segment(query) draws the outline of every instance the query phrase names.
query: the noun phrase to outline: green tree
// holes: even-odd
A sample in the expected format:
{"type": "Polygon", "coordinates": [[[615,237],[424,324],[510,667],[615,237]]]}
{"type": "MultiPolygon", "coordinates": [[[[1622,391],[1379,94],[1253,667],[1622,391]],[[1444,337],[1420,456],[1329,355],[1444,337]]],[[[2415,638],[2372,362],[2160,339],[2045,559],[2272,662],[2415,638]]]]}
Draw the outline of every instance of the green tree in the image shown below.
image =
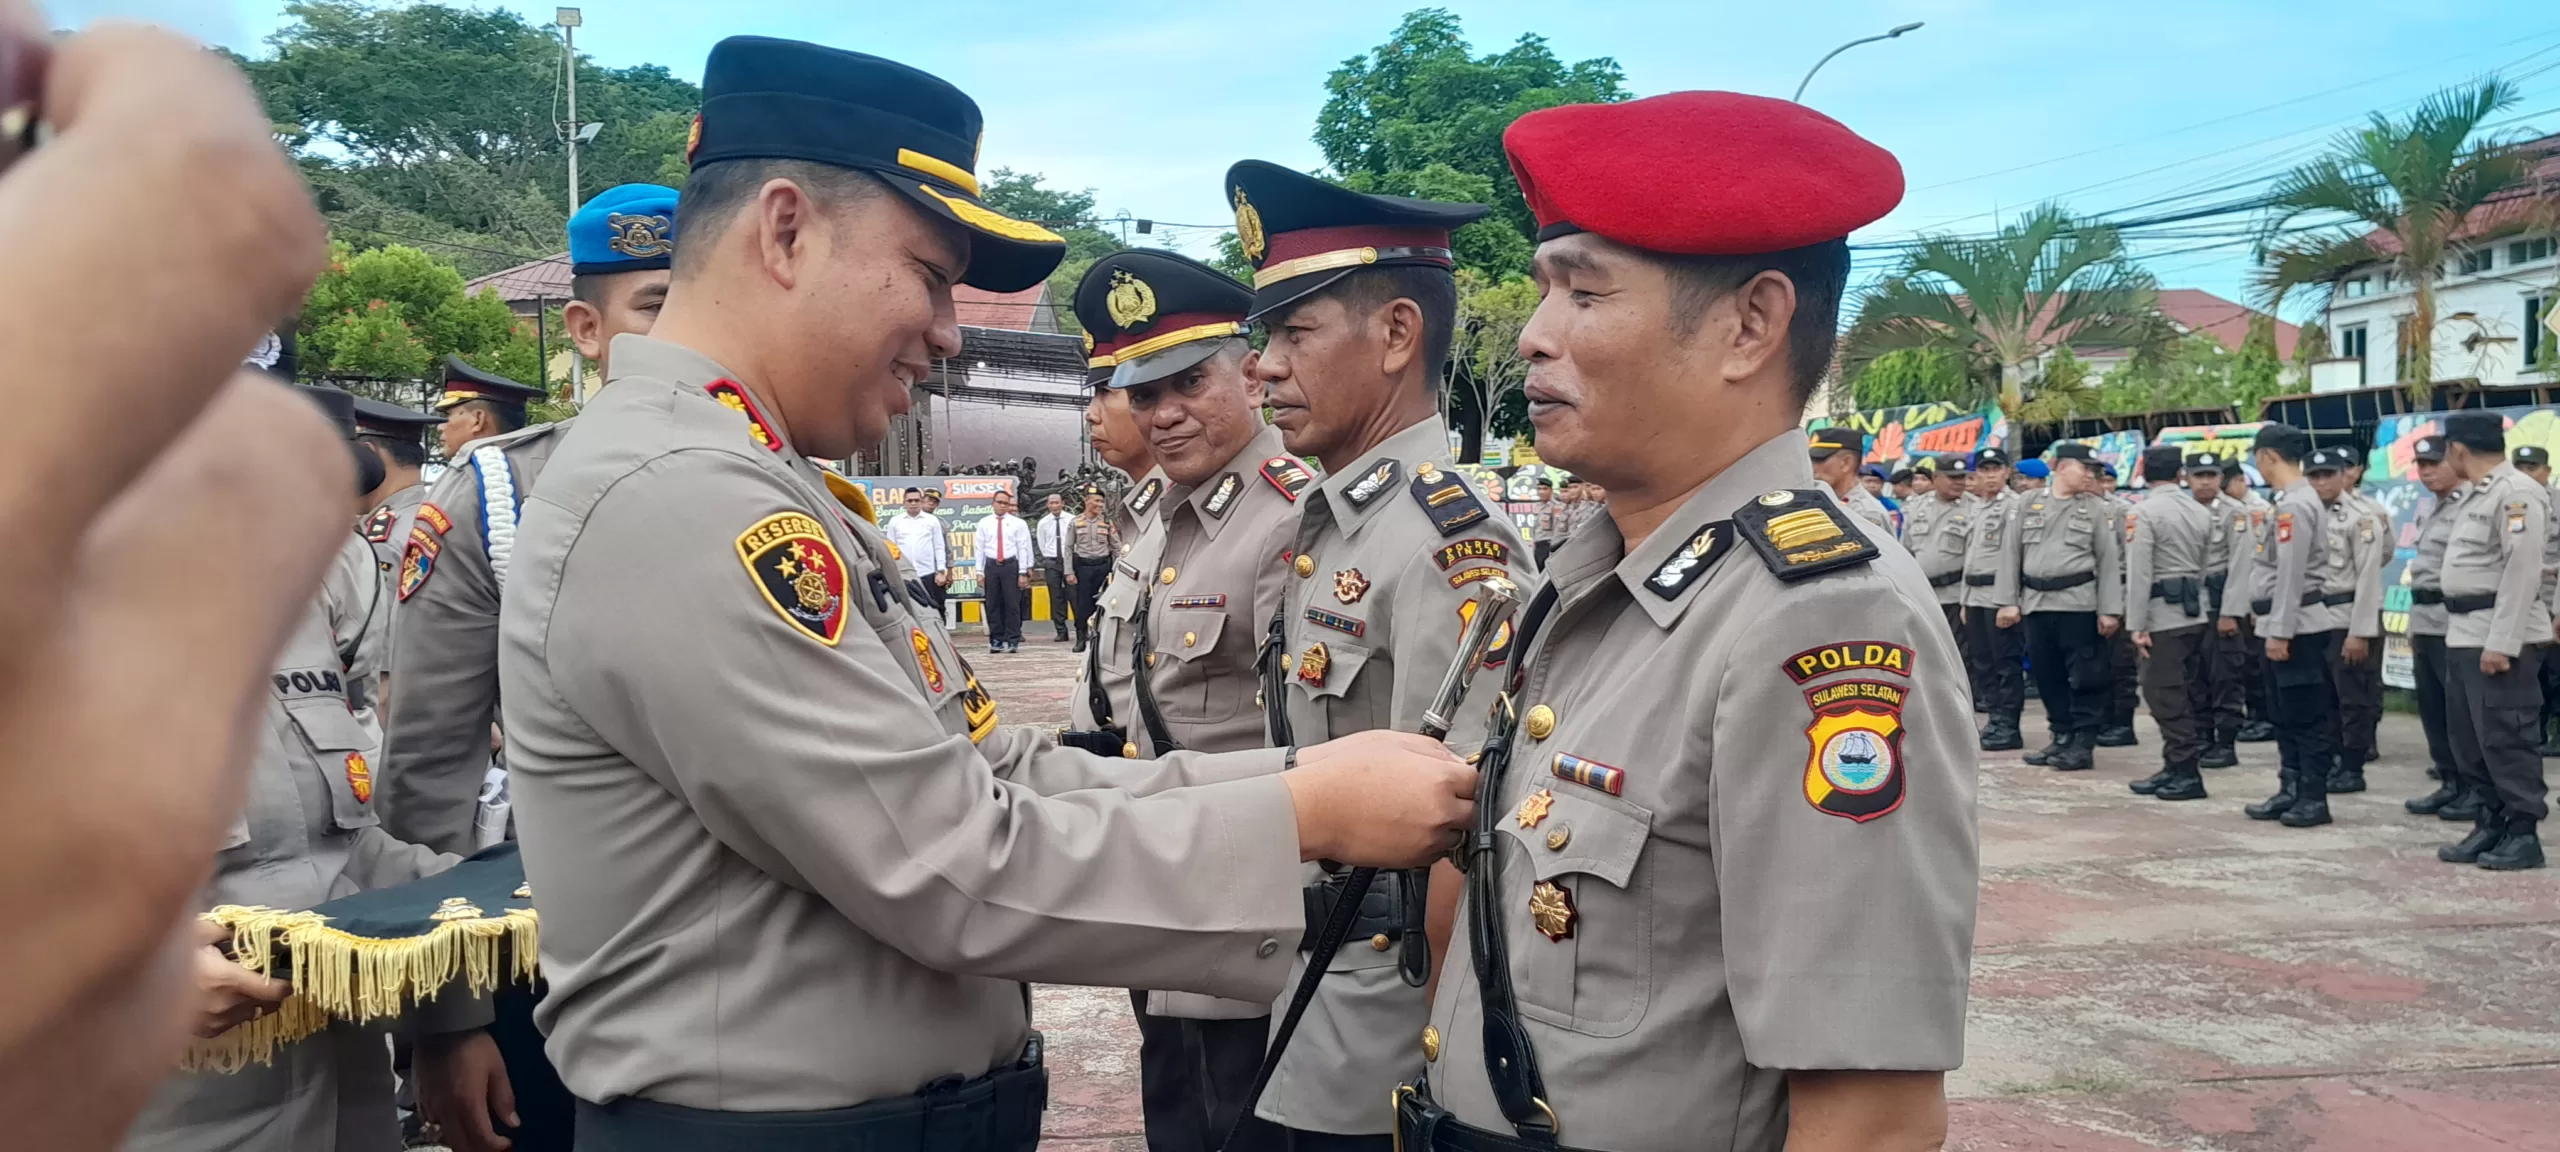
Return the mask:
{"type": "Polygon", "coordinates": [[[2494,78],[2434,95],[2402,118],[2373,114],[2365,127],[2338,137],[2326,154],[2280,178],[2270,194],[2271,207],[2262,225],[2255,283],[2274,311],[2292,291],[2313,286],[2332,287],[2350,271],[2378,266],[2413,290],[2412,315],[2396,359],[2413,395],[2423,398],[2432,391],[2436,288],[2448,258],[2459,249],[2474,211],[2529,177],[2537,159],[2514,138],[2482,134],[2483,123],[2515,105],[2521,93],[2511,81],[2494,78]],[[2288,238],[2288,228],[2306,217],[2343,224],[2288,238]]]}
{"type": "Polygon", "coordinates": [[[1460,430],[1464,459],[1479,459],[1483,436],[1531,434],[1522,390],[1530,361],[1518,349],[1519,335],[1541,302],[1535,283],[1526,277],[1514,274],[1494,280],[1475,268],[1460,268],[1457,273],[1458,302],[1451,349],[1451,386],[1447,402],[1452,423],[1460,430]]]}
{"type": "Polygon", "coordinates": [[[2283,391],[2284,365],[2278,354],[2273,317],[2260,313],[2251,316],[2243,343],[2231,371],[2230,388],[2231,398],[2243,416],[2253,414],[2262,401],[2283,391]]]}
{"type": "Polygon", "coordinates": [[[1989,238],[1926,235],[1881,284],[1865,294],[1843,344],[1844,366],[1854,377],[1868,362],[1899,348],[1941,348],[1955,355],[1968,371],[1999,380],[2002,402],[2014,411],[2027,399],[2034,368],[2068,343],[2131,349],[2137,360],[2148,360],[2174,340],[2175,330],[2158,311],[2156,281],[2128,257],[2114,228],[2076,219],[2057,205],[2045,205],[2004,226],[1989,238]]]}
{"type": "Polygon", "coordinates": [[[1870,411],[1938,401],[1968,401],[1980,399],[1984,390],[1966,376],[1962,363],[1951,351],[1942,347],[1901,348],[1868,361],[1851,380],[1851,394],[1855,408],[1870,411]]]}
{"type": "Polygon", "coordinates": [[[1478,56],[1471,52],[1458,17],[1444,8],[1408,12],[1386,42],[1330,72],[1314,136],[1332,172],[1344,185],[1366,192],[1463,200],[1493,205],[1493,215],[1460,231],[1453,241],[1460,266],[1480,268],[1494,276],[1526,272],[1536,226],[1501,151],[1501,133],[1513,120],[1530,111],[1565,104],[1626,100],[1622,70],[1613,58],[1595,58],[1567,65],[1537,35],[1523,35],[1506,50],[1478,56]]]}
{"type": "Polygon", "coordinates": [[[300,356],[311,374],[406,379],[426,377],[447,354],[459,354],[480,367],[529,382],[540,378],[535,336],[493,292],[465,296],[462,276],[451,266],[418,249],[396,245],[355,252],[343,242],[333,242],[330,263],[307,297],[300,323],[300,356]]]}
{"type": "Polygon", "coordinates": [[[1079,281],[1096,260],[1125,247],[1115,235],[1103,227],[1096,211],[1094,190],[1068,191],[1045,186],[1041,174],[995,168],[982,183],[982,199],[991,207],[1012,216],[1041,224],[1067,240],[1067,255],[1048,281],[1048,299],[1053,306],[1042,319],[1053,321],[1059,332],[1074,334],[1083,332],[1072,311],[1072,296],[1079,281]]]}
{"type": "Polygon", "coordinates": [[[1216,243],[1217,249],[1215,257],[1205,262],[1243,283],[1251,284],[1256,269],[1244,252],[1240,240],[1234,231],[1220,233],[1216,243]]]}
{"type": "Polygon", "coordinates": [[[2085,364],[2079,360],[2068,345],[2055,346],[2037,370],[2035,395],[2016,409],[2016,417],[2024,423],[2052,426],[2083,416],[2099,414],[2104,402],[2097,385],[2090,380],[2085,364]]]}
{"type": "Polygon", "coordinates": [[[2317,321],[2303,323],[2298,332],[2293,362],[2297,378],[2307,388],[2312,363],[2331,354],[2329,337],[2324,327],[2317,321]]]}
{"type": "Polygon", "coordinates": [[[2176,409],[2223,407],[2234,403],[2240,358],[2209,333],[2199,331],[2181,334],[2154,358],[2121,366],[2097,383],[2094,399],[2081,400],[2072,415],[2135,414],[2176,409]]]}

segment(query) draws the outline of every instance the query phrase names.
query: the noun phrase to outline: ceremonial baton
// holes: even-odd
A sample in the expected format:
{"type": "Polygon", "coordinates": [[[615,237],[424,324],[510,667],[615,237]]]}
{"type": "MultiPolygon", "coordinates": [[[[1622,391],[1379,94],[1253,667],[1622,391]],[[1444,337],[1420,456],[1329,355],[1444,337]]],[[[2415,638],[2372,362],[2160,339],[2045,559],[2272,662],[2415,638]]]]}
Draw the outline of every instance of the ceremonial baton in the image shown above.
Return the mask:
{"type": "MultiPolygon", "coordinates": [[[[1221,1149],[1233,1148],[1239,1131],[1248,1122],[1334,957],[1345,940],[1379,868],[1354,867],[1308,955],[1307,966],[1274,1033],[1240,1113],[1220,1144],[1221,1149]]],[[[1479,580],[1456,652],[1425,712],[1420,733],[1436,740],[1445,738],[1475,676],[1498,636],[1520,608],[1519,586],[1506,578],[1479,580]]],[[[1412,938],[1420,934],[1417,916],[1408,924],[1406,949],[1427,948],[1427,941],[1417,945],[1412,938]]]]}

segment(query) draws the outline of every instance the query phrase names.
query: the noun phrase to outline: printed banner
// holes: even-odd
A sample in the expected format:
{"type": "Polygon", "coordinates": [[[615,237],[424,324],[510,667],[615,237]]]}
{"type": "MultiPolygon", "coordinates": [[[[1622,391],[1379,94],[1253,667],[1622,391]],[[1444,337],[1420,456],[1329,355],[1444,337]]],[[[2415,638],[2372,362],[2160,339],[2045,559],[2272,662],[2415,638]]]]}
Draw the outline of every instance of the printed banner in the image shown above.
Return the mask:
{"type": "Polygon", "coordinates": [[[1817,418],[1808,425],[1808,430],[1844,425],[1863,431],[1870,440],[1865,462],[1897,469],[1909,466],[1915,457],[1926,455],[1970,454],[1986,446],[2008,446],[2013,434],[2009,421],[1995,403],[1971,410],[1952,403],[1941,402],[1853,413],[1841,418],[1817,418]]]}
{"type": "MultiPolygon", "coordinates": [[[[2376,427],[2373,446],[2369,451],[2367,482],[2387,477],[2415,481],[2414,441],[2422,436],[2442,432],[2444,413],[2413,413],[2383,418],[2376,427]]],[[[2560,406],[2527,406],[2490,409],[2507,419],[2506,445],[2509,452],[2524,446],[2541,446],[2560,455],[2560,406]]]]}
{"type": "MultiPolygon", "coordinates": [[[[2053,444],[2078,443],[2089,445],[2097,458],[2115,469],[2118,488],[2139,487],[2139,459],[2145,446],[2145,437],[2140,431],[2127,430],[2104,433],[2094,436],[2057,440],[2053,444]]],[[[2050,459],[2052,446],[2048,446],[2045,458],[2050,459]]]]}
{"type": "Polygon", "coordinates": [[[2166,444],[2175,443],[2187,454],[2207,452],[2229,461],[2237,461],[2253,487],[2264,486],[2254,464],[2253,447],[2255,435],[2264,422],[2252,421],[2239,423],[2163,428],[2153,443],[2166,444]]]}

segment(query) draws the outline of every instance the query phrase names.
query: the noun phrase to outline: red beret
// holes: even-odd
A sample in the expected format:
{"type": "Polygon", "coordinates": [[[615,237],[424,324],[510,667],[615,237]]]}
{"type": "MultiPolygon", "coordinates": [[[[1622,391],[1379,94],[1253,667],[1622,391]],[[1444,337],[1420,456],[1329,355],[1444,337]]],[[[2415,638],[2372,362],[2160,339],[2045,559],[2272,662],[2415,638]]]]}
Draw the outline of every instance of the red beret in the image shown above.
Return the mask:
{"type": "Polygon", "coordinates": [[[1569,105],[1529,113],[1511,124],[1503,137],[1511,167],[1541,228],[1540,240],[1584,230],[1641,249],[1674,254],[1735,255],[1771,253],[1841,238],[1889,213],[1904,194],[1904,176],[1895,157],[1830,118],[1794,102],[1722,91],[1686,91],[1621,103],[1569,105]]]}

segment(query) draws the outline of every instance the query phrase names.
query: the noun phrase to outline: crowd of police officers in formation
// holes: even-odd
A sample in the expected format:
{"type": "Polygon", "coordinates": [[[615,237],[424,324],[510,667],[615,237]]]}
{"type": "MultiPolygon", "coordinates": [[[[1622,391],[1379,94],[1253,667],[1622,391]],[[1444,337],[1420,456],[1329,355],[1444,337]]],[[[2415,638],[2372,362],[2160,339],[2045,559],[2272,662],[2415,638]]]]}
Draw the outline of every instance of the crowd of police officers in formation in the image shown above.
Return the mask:
{"type": "MultiPolygon", "coordinates": [[[[2049,482],[2015,483],[2002,449],[1919,460],[1901,511],[1900,534],[1928,574],[1969,665],[1985,750],[2019,749],[2025,664],[2051,727],[2051,742],[2025,759],[2063,772],[2092,769],[2095,747],[2133,745],[2132,696],[2137,684],[2163,739],[2160,771],[2129,786],[2162,801],[2206,799],[2202,770],[2236,765],[2235,742],[2275,738],[2283,768],[2278,792],[2245,812],[2295,828],[2331,823],[2329,795],[2364,791],[2382,710],[2383,569],[2399,545],[2389,512],[2361,491],[2363,453],[2339,447],[2313,449],[2301,430],[2271,423],[2256,437],[2253,462],[2276,498],[2260,496],[2235,460],[2155,444],[2139,458],[2144,487],[2130,497],[2084,443],[2052,449],[2049,482]]],[[[2553,642],[2554,577],[2560,577],[2560,524],[2551,519],[2548,452],[2525,445],[2506,458],[2501,416],[2457,411],[2412,448],[2427,493],[2405,579],[2410,591],[2408,631],[2435,792],[2405,802],[2409,812],[2473,825],[2441,858],[2503,871],[2543,866],[2536,827],[2545,813],[2543,664],[2553,642]]],[[[1862,447],[1854,430],[1817,431],[1814,447],[1850,454],[1862,447]]]]}
{"type": "MultiPolygon", "coordinates": [[[[1960,1064],[1976,892],[1975,749],[2015,749],[2029,671],[2053,729],[2032,763],[2083,771],[2099,745],[2132,743],[2131,669],[2164,735],[2163,768],[2134,791],[2181,801],[2260,730],[2280,743],[2284,785],[2249,814],[2298,828],[2330,821],[2327,793],[2360,789],[2378,715],[2383,513],[2354,491],[2355,459],[2271,424],[2254,446],[2271,504],[2226,460],[2146,452],[2143,499],[2127,504],[2083,445],[2054,450],[2049,485],[2018,491],[1999,449],[1940,459],[1898,525],[1856,481],[1857,434],[1798,427],[1831,352],[1852,231],[1891,210],[1903,188],[1891,154],[1798,104],[1706,91],[1528,114],[1505,141],[1539,230],[1540,309],[1522,336],[1541,454],[1609,494],[1543,561],[1455,470],[1436,398],[1454,320],[1451,235],[1486,207],[1361,194],[1258,160],[1226,174],[1251,284],[1170,252],[1124,251],[1095,262],[1072,299],[1088,344],[1094,448],[1133,480],[1064,728],[1008,726],[947,633],[928,575],[881,532],[862,489],[820,466],[877,442],[929,360],[959,354],[950,285],[1017,291],[1050,274],[1063,243],[977,198],[977,107],[948,83],[891,61],[796,42],[736,37],[712,51],[687,190],[614,188],[573,219],[571,335],[607,381],[575,420],[527,425],[538,390],[454,364],[438,405],[448,469],[422,489],[423,418],[326,395],[373,464],[358,533],[286,657],[243,831],[217,867],[222,900],[290,907],[434,874],[466,852],[517,837],[541,919],[543,988],[436,999],[405,1020],[419,1110],[459,1149],[1019,1149],[1035,1145],[1048,1089],[1028,982],[1134,987],[1148,1143],[1155,1149],[1887,1149],[1944,1140],[1943,1072],[1960,1064]],[[1429,712],[1472,620],[1516,587],[1526,607],[1499,628],[1455,720],[1429,712]],[[1348,943],[1319,955],[1317,927],[1341,913],[1348,943]],[[1355,902],[1352,865],[1385,869],[1355,902]]],[[[2497,418],[2457,413],[2417,450],[2429,489],[2410,620],[2440,791],[2410,809],[2476,823],[2447,860],[2539,866],[2538,660],[2553,633],[2550,493],[2504,461],[2497,418]]],[[[136,1148],[373,1148],[397,1142],[382,1034],[350,1028],[244,1073],[173,1078],[134,1132],[136,1148]]]]}

